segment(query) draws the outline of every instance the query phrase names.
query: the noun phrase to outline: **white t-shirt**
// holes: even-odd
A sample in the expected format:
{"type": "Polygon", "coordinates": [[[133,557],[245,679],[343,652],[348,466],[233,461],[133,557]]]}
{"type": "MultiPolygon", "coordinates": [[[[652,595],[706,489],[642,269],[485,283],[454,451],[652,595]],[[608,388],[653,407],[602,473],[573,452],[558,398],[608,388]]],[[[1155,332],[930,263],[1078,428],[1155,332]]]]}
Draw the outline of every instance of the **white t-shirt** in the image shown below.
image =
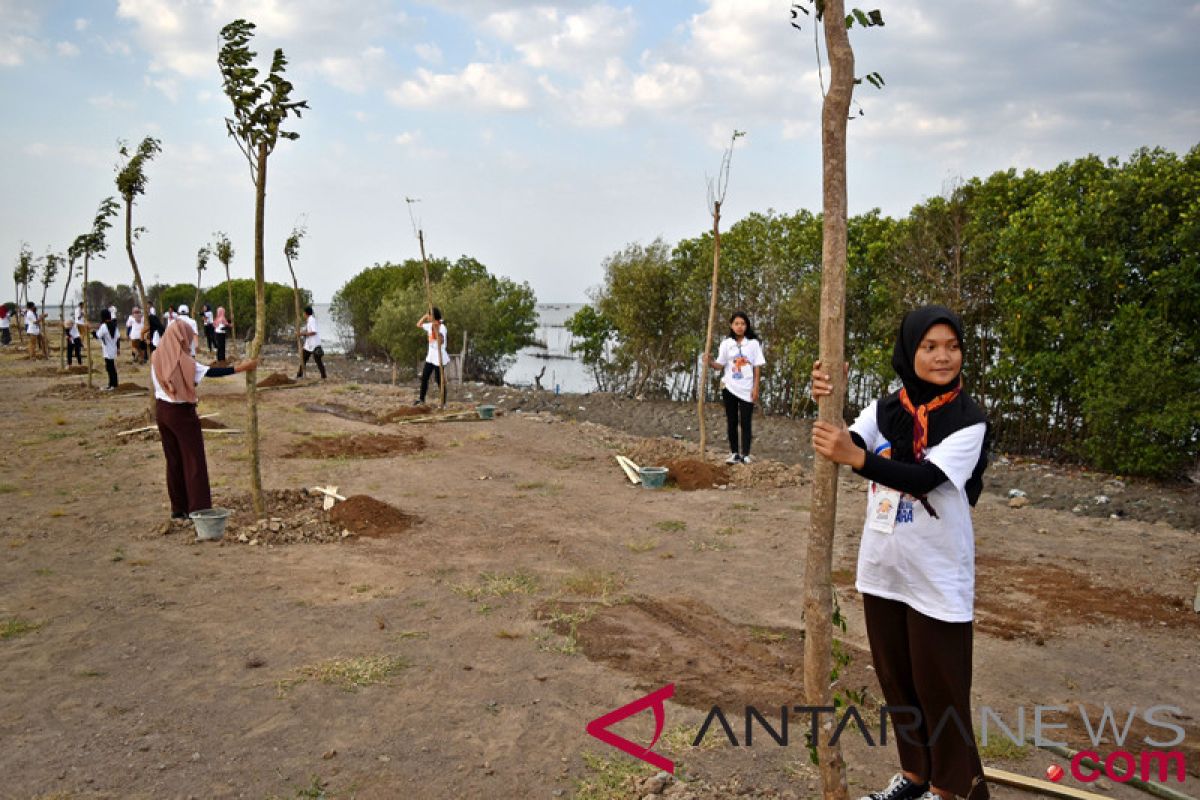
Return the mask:
{"type": "Polygon", "coordinates": [[[205,327],[213,325],[214,321],[214,314],[211,310],[203,311],[203,317],[205,327]]]}
{"type": "MultiPolygon", "coordinates": [[[[162,400],[169,403],[180,404],[186,402],[173,400],[165,393],[156,376],[153,364],[151,364],[150,372],[155,395],[156,399],[162,400]]],[[[196,362],[194,384],[198,386],[209,370],[209,366],[196,362]]]]}
{"type": "Polygon", "coordinates": [[[0,329],[9,329],[11,326],[10,315],[6,313],[2,316],[0,316],[0,329]]]}
{"type": "Polygon", "coordinates": [[[305,336],[303,348],[307,351],[313,351],[321,345],[321,341],[316,320],[315,315],[309,315],[306,324],[306,331],[313,335],[305,336]]]}
{"type": "Polygon", "coordinates": [[[32,310],[27,309],[25,313],[25,319],[26,333],[29,335],[40,335],[40,327],[37,314],[32,310]]]}
{"type": "Polygon", "coordinates": [[[144,322],[135,317],[131,317],[128,330],[130,339],[135,341],[141,338],[144,327],[144,322]]]}
{"type": "Polygon", "coordinates": [[[740,344],[731,337],[727,337],[720,343],[716,362],[724,367],[722,385],[738,398],[747,402],[752,402],[754,382],[754,368],[764,366],[766,362],[759,340],[744,338],[740,344]]]}
{"type": "MultiPolygon", "coordinates": [[[[931,517],[921,504],[908,494],[901,495],[894,531],[883,534],[864,523],[857,568],[856,589],[861,593],[903,602],[923,614],[947,622],[967,622],[973,620],[975,572],[974,538],[969,502],[964,488],[978,462],[987,428],[983,422],[955,432],[927,451],[927,458],[949,478],[929,493],[927,499],[939,516],[931,517]]],[[[863,410],[849,430],[858,434],[873,453],[890,455],[890,444],[878,430],[875,401],[863,410]]],[[[876,493],[884,488],[872,482],[867,496],[867,509],[873,508],[876,493]]]]}
{"type": "Polygon", "coordinates": [[[95,335],[102,345],[103,357],[106,359],[116,359],[118,354],[119,333],[110,333],[107,324],[101,323],[97,329],[95,335]]]}
{"type": "MultiPolygon", "coordinates": [[[[196,336],[193,339],[190,350],[193,357],[195,357],[199,331],[197,324],[190,316],[184,315],[176,315],[172,321],[168,323],[167,328],[169,325],[182,322],[189,325],[196,336]]],[[[155,345],[157,348],[158,344],[156,341],[155,345]]]]}
{"type": "MultiPolygon", "coordinates": [[[[444,365],[449,363],[450,359],[445,347],[445,343],[448,339],[447,327],[444,322],[440,324],[440,332],[442,340],[440,349],[441,351],[441,357],[440,365],[444,365]]],[[[439,342],[429,340],[428,345],[426,362],[439,366],[439,342]]],[[[428,339],[432,329],[432,323],[426,322],[421,327],[425,330],[428,339]]]]}
{"type": "Polygon", "coordinates": [[[79,325],[84,322],[83,314],[81,310],[76,309],[73,316],[72,321],[67,332],[68,337],[72,340],[79,339],[80,337],[79,325]]]}

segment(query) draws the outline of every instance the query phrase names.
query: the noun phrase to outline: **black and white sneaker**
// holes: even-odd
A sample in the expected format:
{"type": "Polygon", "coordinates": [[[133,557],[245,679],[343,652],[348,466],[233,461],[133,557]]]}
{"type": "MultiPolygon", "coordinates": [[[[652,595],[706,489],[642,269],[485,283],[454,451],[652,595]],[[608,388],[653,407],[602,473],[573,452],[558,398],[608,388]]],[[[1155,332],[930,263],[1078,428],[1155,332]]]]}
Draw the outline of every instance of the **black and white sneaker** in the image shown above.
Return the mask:
{"type": "Polygon", "coordinates": [[[901,773],[897,773],[883,790],[863,796],[860,800],[922,800],[929,794],[929,784],[915,784],[901,773]]]}
{"type": "Polygon", "coordinates": [[[742,458],[740,454],[736,453],[731,453],[724,463],[731,465],[737,464],[742,462],[742,458]]]}
{"type": "Polygon", "coordinates": [[[748,464],[752,463],[755,460],[748,454],[741,456],[741,463],[748,464]]]}

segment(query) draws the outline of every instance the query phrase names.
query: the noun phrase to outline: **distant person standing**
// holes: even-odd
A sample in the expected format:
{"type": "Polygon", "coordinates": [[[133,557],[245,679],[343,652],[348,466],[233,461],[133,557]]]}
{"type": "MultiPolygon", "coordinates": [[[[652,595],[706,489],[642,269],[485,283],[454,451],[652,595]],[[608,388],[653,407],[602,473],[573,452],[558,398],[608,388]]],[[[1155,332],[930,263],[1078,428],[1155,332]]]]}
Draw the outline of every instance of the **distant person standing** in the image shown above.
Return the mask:
{"type": "Polygon", "coordinates": [[[429,314],[424,314],[417,323],[417,327],[425,331],[428,340],[427,357],[424,364],[421,378],[419,399],[416,404],[420,405],[425,403],[430,378],[436,376],[437,386],[441,386],[444,366],[449,363],[449,356],[446,351],[445,344],[447,340],[448,330],[442,319],[440,308],[434,307],[432,319],[429,314]],[[438,327],[436,333],[434,327],[435,321],[438,327]]]}
{"type": "Polygon", "coordinates": [[[29,359],[40,359],[43,348],[40,322],[35,303],[28,300],[24,317],[25,323],[25,329],[29,342],[29,359]]]}
{"type": "Polygon", "coordinates": [[[214,329],[216,342],[217,362],[224,362],[226,358],[226,348],[227,336],[232,322],[231,318],[227,318],[224,307],[218,307],[214,320],[214,329]]]}
{"type": "Polygon", "coordinates": [[[6,303],[0,305],[0,346],[7,346],[11,344],[11,322],[9,305],[6,303]]]}
{"type": "Polygon", "coordinates": [[[108,377],[108,386],[100,391],[114,391],[118,385],[118,377],[116,367],[116,361],[118,354],[119,337],[117,323],[109,309],[102,311],[101,324],[92,335],[101,343],[103,356],[108,377]]]}
{"type": "Polygon", "coordinates": [[[134,306],[130,316],[129,335],[133,351],[133,363],[146,363],[148,358],[147,352],[148,348],[144,336],[145,324],[140,307],[134,306]]]}
{"type": "Polygon", "coordinates": [[[211,306],[206,303],[203,307],[203,315],[202,319],[205,336],[207,350],[211,355],[215,349],[215,332],[214,315],[211,306]]]}
{"type": "Polygon", "coordinates": [[[300,378],[304,376],[304,371],[310,357],[313,357],[320,372],[322,380],[326,380],[327,376],[323,361],[324,352],[322,346],[316,318],[312,306],[308,306],[304,309],[307,319],[305,331],[299,334],[304,340],[303,349],[303,359],[297,377],[300,378]]]}
{"type": "Polygon", "coordinates": [[[82,345],[80,326],[85,323],[83,316],[83,305],[81,302],[74,312],[70,323],[64,322],[64,329],[66,341],[66,359],[67,367],[71,366],[73,354],[79,366],[83,364],[82,345]]]}

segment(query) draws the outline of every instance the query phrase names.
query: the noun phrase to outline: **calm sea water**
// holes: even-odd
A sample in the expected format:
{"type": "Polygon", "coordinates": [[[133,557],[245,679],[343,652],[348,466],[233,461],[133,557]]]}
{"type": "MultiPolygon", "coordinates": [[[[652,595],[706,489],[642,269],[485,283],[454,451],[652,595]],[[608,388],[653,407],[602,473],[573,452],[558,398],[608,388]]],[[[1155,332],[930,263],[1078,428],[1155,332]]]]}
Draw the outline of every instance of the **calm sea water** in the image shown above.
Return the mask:
{"type": "MultiPolygon", "coordinates": [[[[591,372],[570,349],[573,338],[565,327],[566,321],[584,306],[578,303],[544,303],[537,305],[538,323],[534,335],[539,344],[524,348],[517,353],[515,361],[504,376],[505,383],[516,386],[530,386],[534,384],[534,378],[540,374],[543,389],[574,393],[594,391],[595,385],[591,372]]],[[[321,324],[321,334],[324,348],[331,352],[339,352],[345,349],[330,315],[330,305],[326,303],[314,304],[314,311],[321,324]]]]}

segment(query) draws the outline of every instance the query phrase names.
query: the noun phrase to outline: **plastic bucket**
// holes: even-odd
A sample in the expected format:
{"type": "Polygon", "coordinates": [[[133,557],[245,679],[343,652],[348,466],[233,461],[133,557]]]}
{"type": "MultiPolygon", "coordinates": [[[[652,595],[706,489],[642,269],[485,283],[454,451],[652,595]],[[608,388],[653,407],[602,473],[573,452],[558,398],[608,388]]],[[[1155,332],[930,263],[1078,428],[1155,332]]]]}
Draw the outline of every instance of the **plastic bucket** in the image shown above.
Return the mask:
{"type": "Polygon", "coordinates": [[[480,419],[485,420],[490,420],[494,418],[494,413],[497,407],[493,405],[479,405],[476,410],[480,419]]]}
{"type": "Polygon", "coordinates": [[[216,541],[222,538],[226,524],[231,512],[227,509],[213,508],[193,512],[189,515],[195,526],[197,540],[216,541]]]}
{"type": "Polygon", "coordinates": [[[643,487],[649,489],[657,489],[663,487],[668,473],[668,469],[664,467],[639,467],[639,475],[643,487]]]}

